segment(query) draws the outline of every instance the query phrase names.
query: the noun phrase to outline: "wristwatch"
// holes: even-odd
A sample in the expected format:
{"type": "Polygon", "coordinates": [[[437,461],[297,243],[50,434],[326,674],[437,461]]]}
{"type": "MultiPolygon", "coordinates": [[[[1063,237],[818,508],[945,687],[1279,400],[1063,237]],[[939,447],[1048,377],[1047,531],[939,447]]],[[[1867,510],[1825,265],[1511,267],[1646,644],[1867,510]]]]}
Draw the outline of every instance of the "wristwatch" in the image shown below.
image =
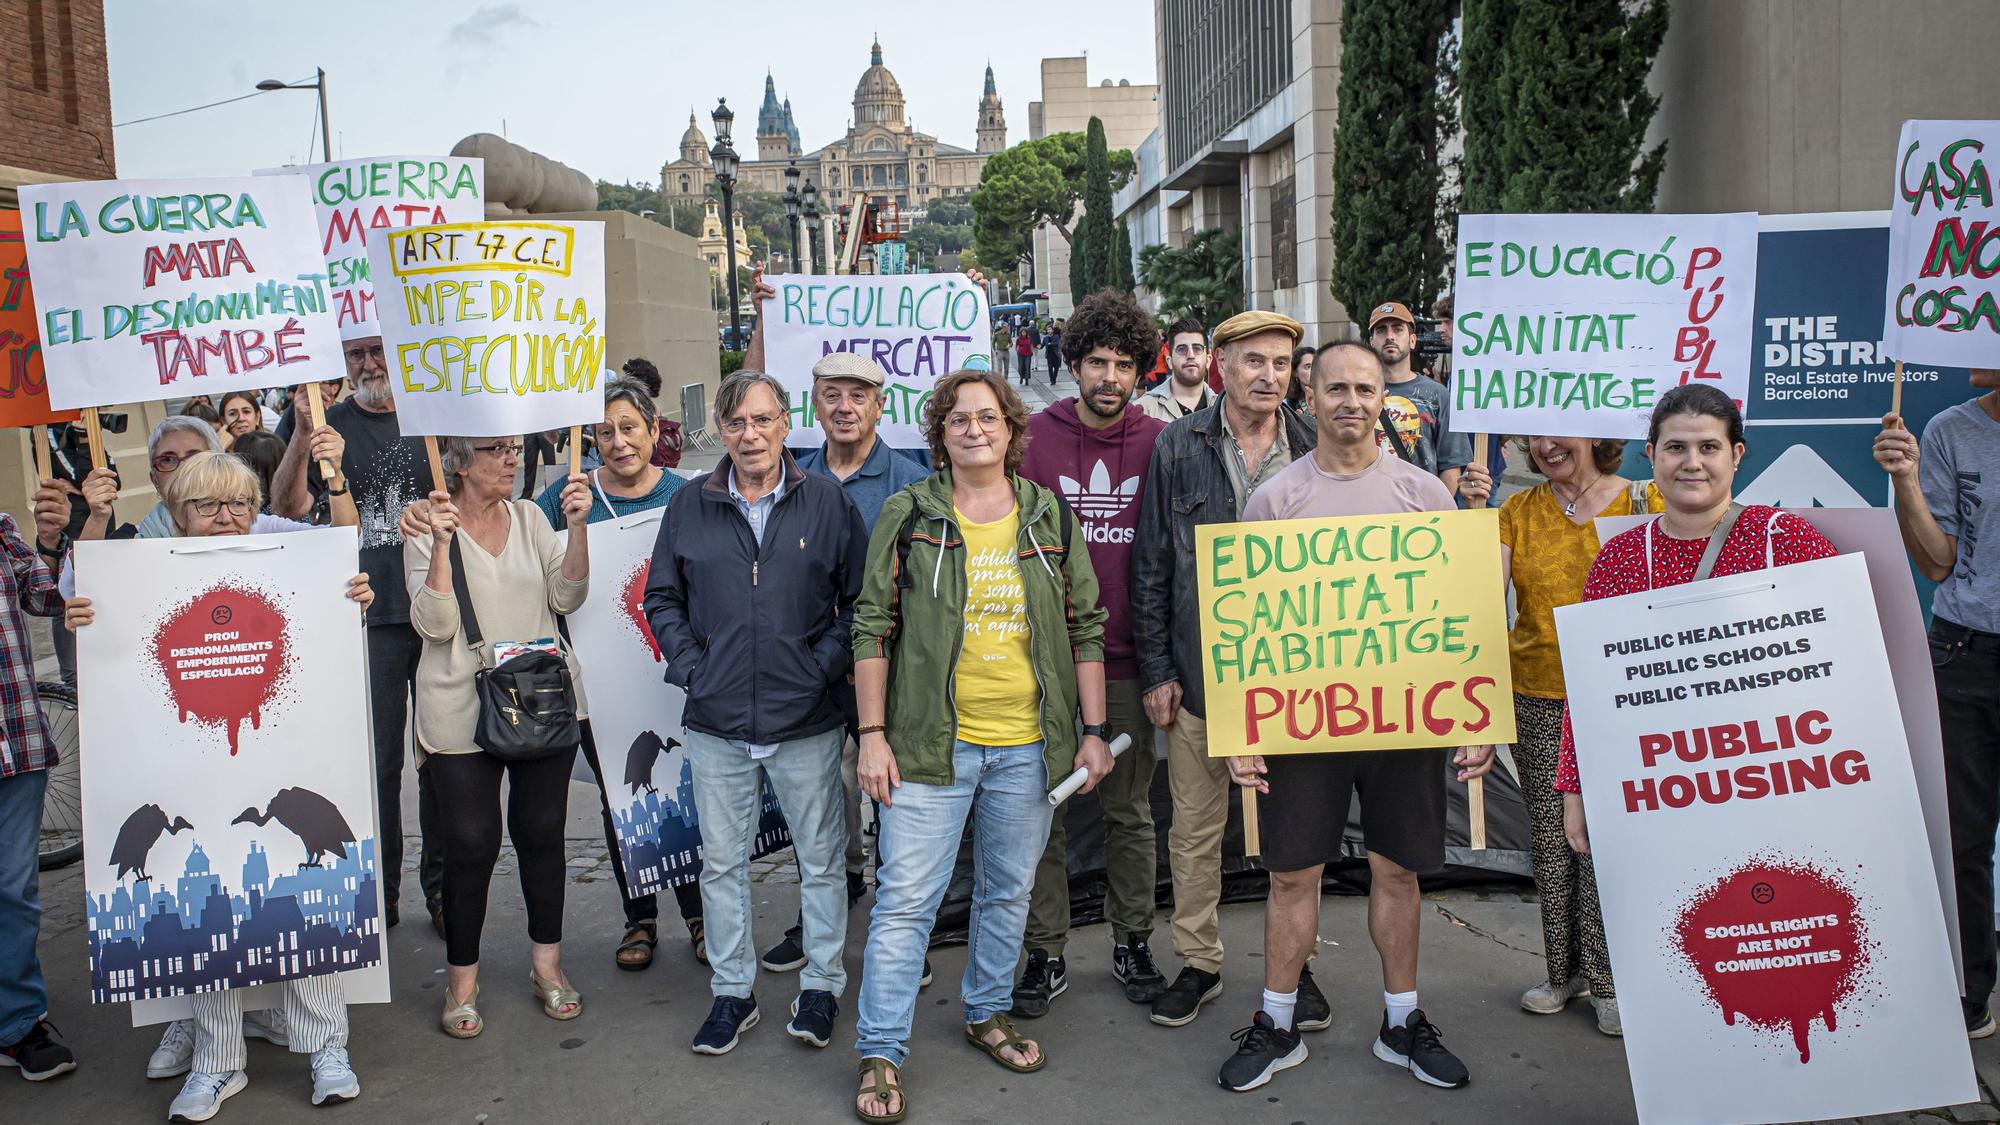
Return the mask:
{"type": "Polygon", "coordinates": [[[35,546],[37,553],[49,560],[59,562],[65,555],[70,544],[70,537],[65,531],[61,536],[57,545],[53,548],[44,547],[37,537],[35,546]]]}
{"type": "Polygon", "coordinates": [[[1108,723],[1100,723],[1096,724],[1083,724],[1081,730],[1082,735],[1086,737],[1096,737],[1108,741],[1110,737],[1111,729],[1108,723]]]}

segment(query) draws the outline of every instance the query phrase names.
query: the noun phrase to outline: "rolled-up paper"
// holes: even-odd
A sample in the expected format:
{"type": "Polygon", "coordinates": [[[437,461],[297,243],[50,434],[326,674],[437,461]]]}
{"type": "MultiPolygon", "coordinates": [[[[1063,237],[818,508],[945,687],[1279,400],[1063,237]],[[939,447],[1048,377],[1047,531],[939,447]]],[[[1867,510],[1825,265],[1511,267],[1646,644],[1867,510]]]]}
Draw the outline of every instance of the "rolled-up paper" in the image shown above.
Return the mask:
{"type": "MultiPolygon", "coordinates": [[[[1049,793],[1048,800],[1052,806],[1059,805],[1083,786],[1088,776],[1086,768],[1078,767],[1053,790],[1049,793]]],[[[1114,761],[1132,744],[1129,734],[1118,734],[1108,745],[1109,750],[1114,761]]]]}

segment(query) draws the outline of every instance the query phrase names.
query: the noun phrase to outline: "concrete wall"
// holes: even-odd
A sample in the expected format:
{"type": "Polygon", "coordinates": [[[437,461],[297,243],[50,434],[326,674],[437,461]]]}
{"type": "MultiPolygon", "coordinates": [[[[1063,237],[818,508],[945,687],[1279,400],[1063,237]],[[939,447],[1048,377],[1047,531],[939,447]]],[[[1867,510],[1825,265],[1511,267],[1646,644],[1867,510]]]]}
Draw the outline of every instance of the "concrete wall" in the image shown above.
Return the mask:
{"type": "Polygon", "coordinates": [[[1883,209],[1890,205],[1894,150],[1901,122],[1910,118],[1975,118],[1992,116],[2000,98],[1994,91],[1995,59],[2000,56],[2000,5],[1983,0],[1674,0],[1668,33],[1651,84],[1664,97],[1650,138],[1670,141],[1656,207],[1662,211],[1704,212],[1750,210],[1772,213],[1883,209]]]}
{"type": "MultiPolygon", "coordinates": [[[[1038,139],[1055,133],[1087,130],[1090,117],[1098,117],[1103,124],[1108,150],[1136,150],[1159,123],[1155,85],[1090,84],[1085,57],[1043,59],[1041,65],[1041,100],[1029,105],[1030,139],[1038,139]]],[[[1047,226],[1035,231],[1035,285],[1050,292],[1050,313],[1057,318],[1066,317],[1074,305],[1069,289],[1069,242],[1047,226]]]]}

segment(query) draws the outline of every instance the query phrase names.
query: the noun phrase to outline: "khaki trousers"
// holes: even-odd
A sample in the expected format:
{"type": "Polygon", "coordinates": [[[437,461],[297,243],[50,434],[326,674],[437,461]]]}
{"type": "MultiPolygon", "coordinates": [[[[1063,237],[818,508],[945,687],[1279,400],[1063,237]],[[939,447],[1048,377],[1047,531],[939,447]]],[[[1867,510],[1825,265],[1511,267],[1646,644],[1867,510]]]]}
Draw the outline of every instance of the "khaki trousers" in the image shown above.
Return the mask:
{"type": "Polygon", "coordinates": [[[1172,928],[1175,953],[1188,965],[1209,973],[1220,973],[1223,957],[1217,914],[1221,892],[1222,843],[1228,813],[1231,784],[1226,759],[1208,757],[1205,720],[1182,707],[1167,734],[1169,778],[1174,817],[1169,832],[1169,860],[1174,893],[1172,928]]]}

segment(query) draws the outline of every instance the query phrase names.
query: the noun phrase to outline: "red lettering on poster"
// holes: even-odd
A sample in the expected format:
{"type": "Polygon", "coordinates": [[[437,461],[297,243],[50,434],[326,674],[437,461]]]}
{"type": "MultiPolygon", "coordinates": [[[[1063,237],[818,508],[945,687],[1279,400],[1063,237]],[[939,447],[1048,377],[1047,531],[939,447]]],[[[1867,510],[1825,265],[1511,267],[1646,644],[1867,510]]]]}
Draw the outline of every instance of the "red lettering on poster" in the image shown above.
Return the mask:
{"type": "Polygon", "coordinates": [[[263,715],[277,695],[290,663],[286,616],[269,593],[224,583],[201,593],[169,614],[152,635],[149,649],[182,721],[224,728],[232,757],[238,753],[240,728],[247,719],[252,729],[260,728],[263,715]]]}

